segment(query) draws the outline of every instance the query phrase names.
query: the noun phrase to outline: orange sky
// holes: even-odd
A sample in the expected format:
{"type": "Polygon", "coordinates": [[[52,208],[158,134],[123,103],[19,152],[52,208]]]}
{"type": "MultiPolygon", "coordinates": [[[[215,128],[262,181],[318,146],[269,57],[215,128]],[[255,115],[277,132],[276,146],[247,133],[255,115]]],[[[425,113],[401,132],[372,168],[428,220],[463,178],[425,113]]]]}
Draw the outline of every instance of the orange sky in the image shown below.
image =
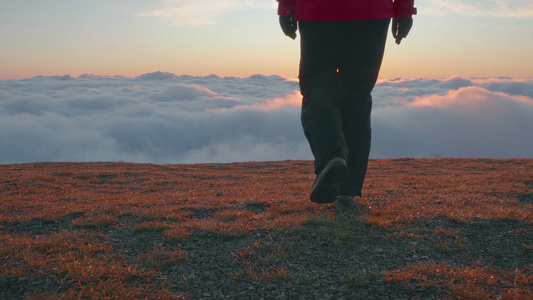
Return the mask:
{"type": "MultiPolygon", "coordinates": [[[[59,0],[45,5],[40,2],[30,6],[25,1],[4,3],[0,16],[0,39],[2,43],[2,54],[0,58],[0,79],[26,78],[41,75],[66,75],[78,76],[82,74],[135,76],[159,70],[176,74],[234,76],[244,77],[254,74],[275,74],[292,78],[297,78],[299,51],[299,43],[284,36],[279,28],[274,1],[258,0],[251,2],[232,0],[195,1],[187,10],[183,9],[186,2],[179,0],[157,1],[149,3],[132,3],[126,6],[115,0],[107,1],[97,0],[82,4],[64,0],[59,0]]],[[[481,77],[507,76],[514,77],[532,77],[533,61],[530,49],[533,49],[533,33],[523,28],[533,28],[533,8],[519,0],[514,10],[504,5],[507,1],[488,0],[487,8],[479,8],[467,0],[460,3],[465,11],[455,10],[452,0],[439,4],[432,0],[417,3],[419,12],[410,35],[399,47],[389,40],[380,78],[407,77],[428,77],[445,78],[453,75],[481,77]]]]}

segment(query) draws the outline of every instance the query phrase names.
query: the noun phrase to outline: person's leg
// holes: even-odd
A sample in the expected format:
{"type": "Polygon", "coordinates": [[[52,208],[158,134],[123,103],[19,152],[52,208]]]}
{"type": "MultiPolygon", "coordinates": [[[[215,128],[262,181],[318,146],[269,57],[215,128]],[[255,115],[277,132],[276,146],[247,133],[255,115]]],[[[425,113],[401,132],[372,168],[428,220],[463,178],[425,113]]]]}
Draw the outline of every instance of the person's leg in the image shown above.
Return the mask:
{"type": "Polygon", "coordinates": [[[308,140],[315,159],[315,173],[318,174],[332,158],[339,157],[348,160],[348,151],[342,130],[343,126],[341,112],[339,105],[338,75],[337,70],[340,64],[340,58],[342,35],[338,22],[332,21],[300,21],[299,26],[301,41],[301,54],[299,78],[300,82],[300,89],[303,97],[301,117],[302,124],[305,135],[308,140]]]}
{"type": "Polygon", "coordinates": [[[315,172],[317,176],[310,193],[311,201],[319,203],[329,203],[334,202],[337,195],[340,183],[349,174],[346,161],[348,157],[348,151],[342,130],[342,117],[339,105],[340,100],[339,87],[339,78],[337,70],[339,66],[342,46],[342,36],[338,22],[301,21],[299,26],[301,39],[300,89],[303,96],[301,120],[305,134],[308,140],[315,159],[315,172]]]}
{"type": "Polygon", "coordinates": [[[377,80],[383,57],[390,19],[380,20],[347,21],[346,25],[348,29],[345,37],[345,48],[341,56],[340,79],[339,89],[343,131],[349,152],[348,164],[349,174],[345,181],[340,186],[339,194],[347,196],[361,196],[364,179],[366,174],[371,142],[371,124],[370,117],[372,106],[371,92],[377,80]]]}

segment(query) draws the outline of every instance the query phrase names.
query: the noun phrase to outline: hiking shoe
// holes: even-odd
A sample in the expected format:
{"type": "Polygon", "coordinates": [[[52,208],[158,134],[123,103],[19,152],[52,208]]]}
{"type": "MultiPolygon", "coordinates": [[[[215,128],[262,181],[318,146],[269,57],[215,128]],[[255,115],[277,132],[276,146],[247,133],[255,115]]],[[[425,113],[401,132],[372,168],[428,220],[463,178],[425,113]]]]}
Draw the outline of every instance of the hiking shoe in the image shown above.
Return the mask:
{"type": "Polygon", "coordinates": [[[335,208],[340,211],[345,212],[350,212],[351,215],[359,215],[359,209],[357,205],[357,197],[350,196],[344,195],[338,195],[335,200],[335,208]]]}
{"type": "Polygon", "coordinates": [[[356,201],[355,197],[343,195],[338,195],[335,200],[335,204],[346,207],[352,207],[356,206],[356,201]]]}
{"type": "Polygon", "coordinates": [[[343,158],[337,157],[330,160],[324,168],[318,175],[315,181],[311,190],[310,198],[312,202],[319,203],[332,203],[334,202],[338,192],[339,184],[348,174],[348,170],[346,162],[343,158]]]}

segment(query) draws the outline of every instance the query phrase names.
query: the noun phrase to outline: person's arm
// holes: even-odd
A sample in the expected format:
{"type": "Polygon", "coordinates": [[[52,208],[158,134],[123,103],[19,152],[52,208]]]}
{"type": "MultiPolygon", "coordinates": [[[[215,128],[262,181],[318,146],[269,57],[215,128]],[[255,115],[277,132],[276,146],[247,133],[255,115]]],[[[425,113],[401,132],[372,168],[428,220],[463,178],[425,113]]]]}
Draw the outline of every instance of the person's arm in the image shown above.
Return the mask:
{"type": "Polygon", "coordinates": [[[295,16],[295,12],[296,0],[278,0],[278,12],[280,25],[285,35],[291,37],[289,38],[296,39],[297,23],[295,16]]]}
{"type": "Polygon", "coordinates": [[[416,8],[414,8],[414,0],[395,0],[393,5],[394,13],[394,18],[410,18],[413,16],[411,15],[416,15],[416,8]]]}
{"type": "Polygon", "coordinates": [[[296,1],[294,0],[277,0],[278,2],[278,14],[279,16],[290,17],[294,17],[295,15],[295,11],[296,1]]]}
{"type": "Polygon", "coordinates": [[[407,37],[408,34],[412,27],[413,23],[412,15],[416,15],[417,12],[414,6],[414,0],[395,0],[393,6],[394,12],[394,16],[392,24],[392,33],[395,40],[397,44],[400,44],[402,39],[407,37]]]}

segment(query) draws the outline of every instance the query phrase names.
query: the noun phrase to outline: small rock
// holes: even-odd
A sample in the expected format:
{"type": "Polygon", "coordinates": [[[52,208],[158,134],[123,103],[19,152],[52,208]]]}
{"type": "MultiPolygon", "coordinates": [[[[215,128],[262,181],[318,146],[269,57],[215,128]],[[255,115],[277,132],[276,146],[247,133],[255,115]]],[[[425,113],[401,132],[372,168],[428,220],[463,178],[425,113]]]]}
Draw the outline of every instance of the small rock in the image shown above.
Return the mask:
{"type": "Polygon", "coordinates": [[[2,286],[6,285],[8,280],[7,279],[4,275],[0,274],[0,286],[2,286]]]}
{"type": "Polygon", "coordinates": [[[374,253],[383,253],[384,251],[384,250],[380,248],[376,248],[375,250],[374,248],[374,253]]]}
{"type": "Polygon", "coordinates": [[[218,281],[218,276],[217,278],[216,274],[210,274],[209,273],[208,278],[210,281],[214,281],[214,282],[218,281]]]}
{"type": "Polygon", "coordinates": [[[217,192],[216,195],[218,197],[223,196],[224,193],[222,192],[217,192]]]}

